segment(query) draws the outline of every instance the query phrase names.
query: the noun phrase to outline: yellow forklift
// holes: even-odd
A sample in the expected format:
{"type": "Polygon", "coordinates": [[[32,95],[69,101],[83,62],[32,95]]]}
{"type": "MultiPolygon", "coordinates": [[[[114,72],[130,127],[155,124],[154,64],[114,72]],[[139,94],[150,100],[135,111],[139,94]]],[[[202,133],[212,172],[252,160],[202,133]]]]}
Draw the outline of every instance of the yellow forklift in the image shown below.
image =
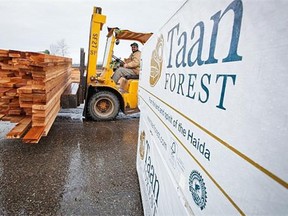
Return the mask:
{"type": "Polygon", "coordinates": [[[102,66],[99,70],[97,67],[98,53],[100,37],[100,32],[106,21],[106,16],[102,15],[102,9],[99,7],[94,7],[90,27],[90,32],[88,58],[87,68],[85,65],[85,53],[83,47],[80,51],[80,80],[79,87],[75,93],[71,93],[71,85],[63,94],[61,98],[61,104],[62,108],[75,108],[84,102],[83,116],[87,119],[90,119],[96,121],[102,121],[113,120],[121,110],[123,113],[128,114],[139,112],[138,105],[138,76],[126,76],[127,84],[127,92],[123,93],[119,92],[119,85],[112,80],[111,78],[114,72],[123,62],[113,54],[114,44],[118,45],[121,40],[126,40],[137,41],[143,44],[151,37],[152,33],[140,33],[127,30],[121,30],[118,28],[108,28],[108,31],[102,66]]]}

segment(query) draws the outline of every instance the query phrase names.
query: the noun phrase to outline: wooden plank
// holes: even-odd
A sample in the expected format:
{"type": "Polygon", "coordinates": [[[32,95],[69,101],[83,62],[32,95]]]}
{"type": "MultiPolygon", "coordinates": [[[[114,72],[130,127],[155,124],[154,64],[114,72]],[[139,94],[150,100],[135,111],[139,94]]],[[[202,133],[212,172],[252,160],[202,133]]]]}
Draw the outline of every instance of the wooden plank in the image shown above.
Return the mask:
{"type": "Polygon", "coordinates": [[[57,115],[60,110],[60,100],[47,114],[47,115],[43,117],[39,117],[34,115],[32,115],[32,126],[44,126],[48,123],[51,118],[54,118],[55,119],[57,115]]]}
{"type": "Polygon", "coordinates": [[[0,119],[3,121],[10,121],[11,120],[11,116],[5,115],[0,119]]]}
{"type": "MultiPolygon", "coordinates": [[[[3,105],[0,110],[1,115],[2,114],[6,114],[4,115],[8,114],[9,110],[9,109],[8,105],[7,107],[3,107],[3,105]]],[[[2,118],[2,121],[5,117],[5,116],[2,118]]],[[[4,119],[4,121],[5,121],[5,120],[4,119]]]]}
{"type": "Polygon", "coordinates": [[[24,79],[22,82],[18,82],[15,84],[15,88],[19,88],[27,85],[27,83],[24,79]]]}
{"type": "Polygon", "coordinates": [[[20,101],[20,107],[26,109],[24,108],[28,108],[31,109],[31,113],[32,113],[32,109],[33,103],[29,101],[22,101],[24,102],[20,101]]]}
{"type": "Polygon", "coordinates": [[[11,88],[15,87],[17,82],[13,81],[15,82],[12,81],[11,82],[7,82],[2,84],[3,87],[7,87],[11,88]]]}
{"type": "Polygon", "coordinates": [[[32,94],[32,86],[28,85],[21,87],[17,89],[17,92],[20,94],[24,94],[22,93],[27,94],[32,94]]]}
{"type": "MultiPolygon", "coordinates": [[[[49,131],[51,128],[57,116],[57,114],[53,116],[52,116],[50,120],[49,118],[49,120],[46,124],[45,129],[43,135],[43,136],[47,136],[49,131]]],[[[60,109],[60,107],[58,110],[59,113],[60,109]]]]}
{"type": "Polygon", "coordinates": [[[29,107],[23,107],[23,109],[25,113],[26,116],[30,116],[32,119],[32,105],[29,109],[29,107]]]}
{"type": "Polygon", "coordinates": [[[13,97],[19,94],[17,94],[17,89],[15,88],[13,88],[5,92],[5,95],[9,96],[13,96],[13,97]]]}
{"type": "Polygon", "coordinates": [[[0,49],[0,57],[9,57],[8,52],[9,51],[0,49]]]}
{"type": "Polygon", "coordinates": [[[20,57],[24,55],[20,52],[22,51],[14,50],[9,50],[9,57],[20,57]]]}
{"type": "Polygon", "coordinates": [[[22,139],[23,142],[26,143],[38,143],[40,140],[44,132],[45,127],[41,126],[35,126],[31,128],[22,139]]]}
{"type": "Polygon", "coordinates": [[[18,123],[23,119],[26,117],[24,116],[11,116],[10,121],[12,123],[18,123]]]}
{"type": "Polygon", "coordinates": [[[9,108],[8,114],[11,115],[20,115],[24,112],[23,111],[21,108],[17,109],[13,109],[9,108]]]}
{"type": "Polygon", "coordinates": [[[0,88],[0,96],[4,96],[7,91],[12,90],[9,88],[0,88]]]}
{"type": "Polygon", "coordinates": [[[12,129],[6,136],[7,139],[12,139],[19,138],[28,130],[31,125],[32,122],[31,117],[26,117],[23,119],[13,128],[12,129]]]}
{"type": "Polygon", "coordinates": [[[42,73],[38,72],[36,72],[36,71],[32,73],[33,79],[38,80],[44,80],[42,81],[46,82],[59,76],[60,75],[65,74],[71,74],[71,72],[69,73],[69,68],[68,66],[57,70],[56,69],[52,69],[51,72],[42,73]]]}
{"type": "Polygon", "coordinates": [[[0,68],[3,70],[8,70],[6,71],[10,73],[8,74],[12,73],[13,75],[13,71],[15,71],[19,70],[19,68],[5,63],[1,63],[0,61],[0,68]]]}
{"type": "MultiPolygon", "coordinates": [[[[1,78],[0,80],[0,84],[6,83],[11,81],[11,77],[7,77],[5,78],[1,78]]],[[[1,76],[1,72],[0,70],[0,74],[1,76]]]]}
{"type": "Polygon", "coordinates": [[[15,98],[12,100],[11,101],[9,104],[9,108],[20,108],[19,100],[16,98],[15,98]]]}

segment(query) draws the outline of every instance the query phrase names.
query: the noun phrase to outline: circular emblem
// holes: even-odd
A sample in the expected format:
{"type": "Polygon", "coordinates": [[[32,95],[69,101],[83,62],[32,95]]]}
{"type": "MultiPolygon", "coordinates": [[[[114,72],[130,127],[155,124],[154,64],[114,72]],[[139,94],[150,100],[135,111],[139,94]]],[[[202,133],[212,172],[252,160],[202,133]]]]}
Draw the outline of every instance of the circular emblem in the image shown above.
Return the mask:
{"type": "Polygon", "coordinates": [[[199,206],[202,211],[205,207],[207,202],[207,194],[205,184],[203,179],[199,172],[195,170],[193,170],[190,175],[189,180],[189,189],[192,195],[192,197],[197,206],[199,206]]]}
{"type": "Polygon", "coordinates": [[[144,158],[145,152],[145,148],[144,144],[145,140],[145,131],[142,131],[140,134],[140,142],[139,151],[141,160],[145,159],[144,158]]]}
{"type": "Polygon", "coordinates": [[[152,53],[151,62],[150,81],[149,79],[150,84],[152,87],[155,86],[159,79],[161,75],[162,69],[163,57],[164,39],[162,34],[158,39],[156,47],[153,51],[152,53]]]}

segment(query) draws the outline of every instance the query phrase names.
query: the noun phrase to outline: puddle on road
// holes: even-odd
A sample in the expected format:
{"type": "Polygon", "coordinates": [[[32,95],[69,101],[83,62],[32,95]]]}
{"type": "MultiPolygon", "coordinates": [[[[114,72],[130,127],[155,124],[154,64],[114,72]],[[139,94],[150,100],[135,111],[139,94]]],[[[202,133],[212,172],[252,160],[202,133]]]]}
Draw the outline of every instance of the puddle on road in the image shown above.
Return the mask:
{"type": "Polygon", "coordinates": [[[60,203],[60,209],[58,213],[64,212],[69,214],[76,213],[79,208],[79,201],[82,206],[89,206],[92,204],[87,196],[88,196],[87,189],[89,185],[89,180],[86,174],[85,168],[88,161],[84,154],[82,154],[81,149],[81,144],[78,142],[77,148],[72,152],[68,169],[68,173],[62,197],[62,201],[60,203]]]}
{"type": "Polygon", "coordinates": [[[17,124],[4,121],[1,121],[0,124],[0,140],[2,139],[6,139],[6,134],[17,124]]]}

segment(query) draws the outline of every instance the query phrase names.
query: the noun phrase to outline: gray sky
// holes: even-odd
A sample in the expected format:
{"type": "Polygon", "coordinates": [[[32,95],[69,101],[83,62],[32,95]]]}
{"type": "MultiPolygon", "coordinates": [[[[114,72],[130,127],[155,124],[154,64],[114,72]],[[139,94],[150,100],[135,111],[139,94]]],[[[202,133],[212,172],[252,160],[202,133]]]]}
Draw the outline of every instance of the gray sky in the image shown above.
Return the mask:
{"type": "MultiPolygon", "coordinates": [[[[74,63],[79,63],[79,56],[80,48],[84,48],[87,53],[88,48],[88,44],[90,21],[94,6],[102,7],[102,14],[106,15],[106,23],[103,29],[100,41],[99,60],[100,62],[106,40],[107,26],[112,27],[118,27],[121,29],[127,29],[138,32],[155,32],[161,28],[165,23],[178,9],[186,0],[126,0],[122,1],[118,0],[0,0],[0,27],[1,31],[0,38],[0,49],[11,49],[25,51],[43,51],[46,49],[50,50],[50,46],[63,39],[69,47],[68,56],[72,58],[74,63]]],[[[125,42],[115,48],[115,54],[122,58],[126,57],[131,52],[129,42],[125,42]]]]}

